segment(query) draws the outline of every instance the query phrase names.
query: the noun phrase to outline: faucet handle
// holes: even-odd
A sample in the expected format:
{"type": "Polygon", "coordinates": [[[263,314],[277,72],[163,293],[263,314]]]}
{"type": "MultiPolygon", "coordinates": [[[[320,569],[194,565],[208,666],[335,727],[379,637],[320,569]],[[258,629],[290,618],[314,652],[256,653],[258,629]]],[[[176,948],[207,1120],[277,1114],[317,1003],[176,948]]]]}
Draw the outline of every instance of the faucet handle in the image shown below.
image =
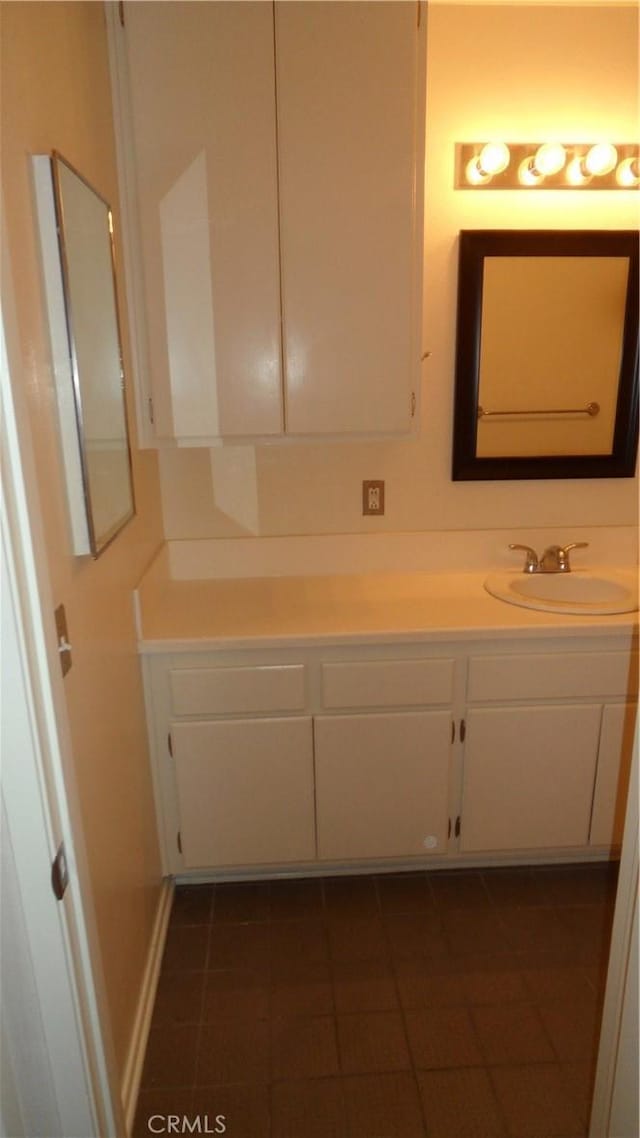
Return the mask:
{"type": "Polygon", "coordinates": [[[538,569],[538,556],[535,550],[529,546],[521,544],[510,543],[508,548],[511,550],[520,550],[526,553],[525,563],[523,571],[526,573],[535,573],[538,569]]]}
{"type": "Polygon", "coordinates": [[[539,568],[541,572],[564,573],[570,572],[571,568],[569,560],[569,552],[576,548],[585,548],[589,544],[585,542],[573,542],[564,547],[555,544],[548,547],[541,556],[539,568]]]}
{"type": "Polygon", "coordinates": [[[587,548],[590,544],[587,542],[574,542],[568,544],[560,550],[560,553],[564,562],[565,567],[565,571],[570,571],[569,554],[573,549],[587,548]]]}
{"type": "Polygon", "coordinates": [[[568,554],[572,550],[576,548],[587,548],[590,544],[587,542],[574,542],[567,544],[563,549],[563,553],[568,554]]]}

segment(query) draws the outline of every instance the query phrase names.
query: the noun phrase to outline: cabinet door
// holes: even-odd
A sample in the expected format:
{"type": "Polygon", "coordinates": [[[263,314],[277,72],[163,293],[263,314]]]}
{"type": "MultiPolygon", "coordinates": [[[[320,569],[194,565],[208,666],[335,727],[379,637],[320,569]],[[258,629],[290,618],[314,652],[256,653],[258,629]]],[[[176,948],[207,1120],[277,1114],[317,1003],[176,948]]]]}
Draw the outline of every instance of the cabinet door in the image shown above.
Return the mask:
{"type": "Polygon", "coordinates": [[[601,715],[601,705],[577,705],[473,709],[468,716],[464,760],[464,773],[460,847],[462,851],[535,849],[587,845],[601,715]]]}
{"type": "Polygon", "coordinates": [[[305,861],[315,857],[312,726],[310,718],[297,718],[235,720],[173,723],[171,727],[177,786],[184,868],[192,868],[305,861]]]}
{"type": "Polygon", "coordinates": [[[316,808],[319,857],[325,859],[378,858],[446,852],[448,813],[448,793],[451,717],[449,711],[429,712],[323,716],[315,719],[316,783],[316,808]]]}
{"type": "Polygon", "coordinates": [[[280,434],[283,428],[281,361],[276,136],[272,5],[260,2],[152,3],[127,4],[125,28],[134,170],[144,283],[149,365],[152,380],[156,435],[196,440],[205,437],[280,434]]]}
{"type": "Polygon", "coordinates": [[[591,824],[590,841],[592,845],[620,846],[622,842],[636,714],[638,708],[630,704],[604,706],[591,824]]]}
{"type": "Polygon", "coordinates": [[[419,105],[419,44],[423,31],[417,27],[417,6],[407,3],[338,3],[323,1],[275,4],[283,320],[287,433],[406,432],[410,428],[411,392],[416,386],[419,363],[421,231],[422,169],[416,151],[416,138],[422,134],[419,105]]]}

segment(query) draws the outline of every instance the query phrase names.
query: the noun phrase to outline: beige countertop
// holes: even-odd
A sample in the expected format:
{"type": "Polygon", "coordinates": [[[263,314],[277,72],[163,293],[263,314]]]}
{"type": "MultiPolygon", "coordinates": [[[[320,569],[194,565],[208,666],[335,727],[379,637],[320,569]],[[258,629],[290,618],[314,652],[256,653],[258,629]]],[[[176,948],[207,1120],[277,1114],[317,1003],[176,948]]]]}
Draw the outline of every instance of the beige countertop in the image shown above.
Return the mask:
{"type": "Polygon", "coordinates": [[[298,647],[322,644],[405,642],[433,642],[456,639],[498,639],[519,636],[547,638],[571,633],[581,638],[632,634],[637,625],[638,612],[610,616],[564,615],[527,609],[492,598],[482,587],[487,573],[435,573],[419,572],[231,579],[171,580],[165,561],[158,559],[142,580],[135,597],[141,653],[240,647],[298,647]]]}

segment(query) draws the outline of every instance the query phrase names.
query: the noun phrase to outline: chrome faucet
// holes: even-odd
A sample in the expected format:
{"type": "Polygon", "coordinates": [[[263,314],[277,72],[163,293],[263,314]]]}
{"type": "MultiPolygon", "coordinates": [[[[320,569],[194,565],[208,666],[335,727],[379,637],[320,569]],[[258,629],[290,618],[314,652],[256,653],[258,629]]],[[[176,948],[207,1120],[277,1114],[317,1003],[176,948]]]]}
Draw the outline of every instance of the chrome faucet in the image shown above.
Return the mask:
{"type": "Polygon", "coordinates": [[[526,573],[566,573],[571,571],[569,556],[570,551],[577,548],[586,548],[589,543],[585,542],[574,542],[562,547],[558,545],[549,546],[539,559],[535,550],[528,546],[519,544],[510,544],[508,549],[524,551],[526,555],[523,570],[526,573]]]}

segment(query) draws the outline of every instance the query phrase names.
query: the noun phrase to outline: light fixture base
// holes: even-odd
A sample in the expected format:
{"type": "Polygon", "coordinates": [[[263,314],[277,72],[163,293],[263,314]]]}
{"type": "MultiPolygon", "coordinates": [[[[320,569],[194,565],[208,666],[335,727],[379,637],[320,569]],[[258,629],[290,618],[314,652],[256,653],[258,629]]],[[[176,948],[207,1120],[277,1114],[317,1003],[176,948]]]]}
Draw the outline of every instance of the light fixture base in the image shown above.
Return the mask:
{"type": "Polygon", "coordinates": [[[556,142],[552,143],[546,142],[529,142],[505,143],[510,158],[505,168],[473,180],[468,173],[478,166],[480,157],[488,142],[456,143],[455,187],[459,189],[488,190],[585,190],[640,190],[640,148],[635,144],[608,144],[585,142],[556,142]],[[559,169],[546,172],[537,169],[535,162],[537,153],[545,154],[552,149],[564,149],[566,159],[559,169]],[[616,155],[614,164],[600,172],[589,170],[585,164],[586,156],[591,155],[590,166],[595,152],[605,150],[616,155]],[[575,170],[581,170],[582,177],[576,179],[575,170]]]}

